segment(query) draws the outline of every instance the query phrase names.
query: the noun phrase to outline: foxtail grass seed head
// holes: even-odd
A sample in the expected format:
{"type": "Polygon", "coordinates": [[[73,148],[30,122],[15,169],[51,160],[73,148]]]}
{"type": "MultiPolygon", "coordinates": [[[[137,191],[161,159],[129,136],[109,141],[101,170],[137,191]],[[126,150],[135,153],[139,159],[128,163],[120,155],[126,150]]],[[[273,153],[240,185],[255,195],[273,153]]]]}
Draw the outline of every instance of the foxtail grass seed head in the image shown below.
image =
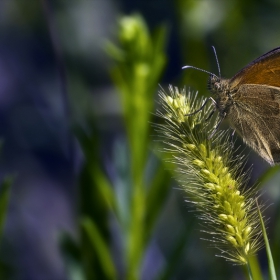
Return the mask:
{"type": "Polygon", "coordinates": [[[170,86],[168,94],[162,90],[160,94],[160,101],[161,109],[157,111],[157,116],[163,119],[162,123],[157,125],[157,129],[165,145],[165,151],[170,154],[177,167],[176,177],[188,196],[189,201],[193,203],[205,225],[205,232],[209,234],[208,240],[212,241],[215,247],[220,250],[220,256],[239,264],[247,264],[249,256],[255,253],[261,246],[260,238],[261,232],[255,201],[256,191],[252,188],[246,191],[245,186],[248,180],[248,174],[241,172],[245,160],[240,156],[233,158],[231,141],[228,131],[215,131],[210,139],[209,135],[213,132],[213,123],[217,123],[217,117],[207,118],[211,112],[211,105],[205,106],[200,110],[198,110],[205,103],[194,94],[185,90],[180,91],[175,87],[170,86]],[[195,115],[191,113],[197,111],[195,115]]]}

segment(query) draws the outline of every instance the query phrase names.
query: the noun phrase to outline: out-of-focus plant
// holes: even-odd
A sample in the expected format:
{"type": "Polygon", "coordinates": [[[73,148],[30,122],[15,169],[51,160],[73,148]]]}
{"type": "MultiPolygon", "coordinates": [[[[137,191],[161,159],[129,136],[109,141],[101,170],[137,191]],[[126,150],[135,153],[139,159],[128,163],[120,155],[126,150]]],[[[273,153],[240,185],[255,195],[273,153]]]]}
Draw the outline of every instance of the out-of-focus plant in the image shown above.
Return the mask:
{"type": "MultiPolygon", "coordinates": [[[[164,44],[166,35],[165,28],[159,28],[151,37],[144,21],[139,15],[122,17],[119,22],[119,33],[120,47],[115,47],[110,44],[108,50],[115,60],[116,64],[112,71],[112,76],[120,94],[129,146],[130,176],[131,184],[129,188],[130,195],[128,208],[130,213],[127,222],[123,216],[120,221],[126,231],[125,249],[126,247],[125,257],[127,268],[127,279],[137,279],[139,274],[139,267],[150,231],[153,221],[149,217],[157,207],[153,207],[159,202],[150,200],[149,192],[153,191],[157,184],[153,184],[147,189],[147,182],[145,182],[145,171],[149,154],[150,128],[151,113],[154,105],[154,95],[156,91],[159,79],[165,64],[164,44]]],[[[154,195],[153,199],[157,199],[154,195]]]]}
{"type": "MultiPolygon", "coordinates": [[[[154,107],[154,95],[157,90],[159,78],[165,63],[164,46],[166,34],[165,28],[159,28],[151,36],[144,21],[139,15],[120,17],[118,33],[119,44],[107,43],[107,51],[115,62],[111,74],[121,100],[126,135],[123,142],[116,143],[112,165],[115,171],[113,178],[108,176],[104,170],[99,148],[100,146],[98,133],[93,122],[88,125],[93,129],[91,133],[85,131],[81,128],[76,128],[76,134],[83,151],[85,162],[80,178],[79,197],[79,215],[80,233],[78,242],[74,242],[69,236],[63,235],[62,246],[70,280],[91,279],[141,279],[141,270],[146,248],[151,238],[151,233],[161,211],[169,189],[170,176],[161,163],[153,164],[151,173],[151,158],[150,145],[151,133],[150,124],[154,107]],[[116,252],[112,247],[116,239],[119,244],[116,252]]],[[[207,232],[213,236],[214,245],[221,251],[221,256],[236,263],[248,265],[249,276],[258,279],[258,264],[252,265],[252,256],[260,247],[261,230],[258,221],[258,215],[253,197],[254,191],[244,191],[247,177],[240,172],[242,165],[241,157],[233,160],[231,151],[232,147],[225,133],[215,133],[213,139],[209,139],[208,134],[210,127],[203,123],[203,116],[209,112],[207,108],[191,116],[186,116],[202,104],[172,88],[170,97],[161,93],[162,104],[166,112],[157,114],[165,123],[159,125],[163,137],[170,146],[169,152],[173,154],[175,163],[179,164],[180,184],[194,200],[194,204],[206,223],[207,232]]],[[[159,274],[159,279],[168,279],[184,244],[183,238],[174,248],[174,255],[159,274]]]]}
{"type": "Polygon", "coordinates": [[[91,124],[94,131],[90,134],[79,128],[75,130],[85,158],[80,184],[80,220],[81,230],[78,244],[65,235],[62,239],[62,246],[68,270],[68,274],[71,279],[141,279],[141,269],[147,246],[151,238],[151,234],[169,190],[170,177],[161,163],[152,154],[150,149],[151,133],[151,120],[154,109],[154,97],[156,93],[160,76],[165,66],[166,58],[164,50],[166,38],[166,27],[159,27],[151,35],[141,15],[133,15],[119,18],[118,39],[117,44],[107,43],[107,51],[114,61],[114,66],[111,72],[112,77],[121,101],[126,135],[124,143],[115,144],[115,155],[111,165],[116,171],[115,178],[109,178],[102,167],[103,163],[99,153],[98,133],[91,124]],[[120,241],[118,256],[114,256],[112,249],[112,234],[120,236],[120,241]],[[118,224],[116,228],[111,228],[114,223],[118,224]]]}

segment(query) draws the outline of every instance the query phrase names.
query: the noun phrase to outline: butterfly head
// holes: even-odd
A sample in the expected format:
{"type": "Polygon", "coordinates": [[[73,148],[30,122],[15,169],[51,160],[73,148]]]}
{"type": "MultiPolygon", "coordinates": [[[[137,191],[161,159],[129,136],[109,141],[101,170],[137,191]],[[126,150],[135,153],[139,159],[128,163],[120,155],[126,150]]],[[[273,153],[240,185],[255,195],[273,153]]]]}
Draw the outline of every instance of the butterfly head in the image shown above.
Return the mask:
{"type": "Polygon", "coordinates": [[[224,94],[228,93],[229,91],[229,81],[226,79],[224,79],[212,74],[209,75],[208,84],[208,88],[212,93],[217,95],[224,94]]]}
{"type": "Polygon", "coordinates": [[[221,91],[222,87],[221,89],[221,80],[218,76],[211,74],[210,73],[208,80],[207,88],[213,93],[217,93],[221,91]]]}

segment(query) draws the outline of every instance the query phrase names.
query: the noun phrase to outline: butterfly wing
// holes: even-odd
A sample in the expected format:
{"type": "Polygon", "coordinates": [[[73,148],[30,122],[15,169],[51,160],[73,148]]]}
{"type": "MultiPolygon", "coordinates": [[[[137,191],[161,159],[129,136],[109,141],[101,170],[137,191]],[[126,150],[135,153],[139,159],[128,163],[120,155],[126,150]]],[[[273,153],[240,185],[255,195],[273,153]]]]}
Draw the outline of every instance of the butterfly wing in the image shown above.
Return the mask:
{"type": "Polygon", "coordinates": [[[231,106],[229,114],[227,116],[232,125],[241,136],[246,143],[250,146],[266,160],[271,164],[280,163],[280,88],[263,85],[250,85],[246,84],[240,86],[234,96],[234,104],[231,106]]]}
{"type": "Polygon", "coordinates": [[[253,61],[238,72],[235,76],[230,79],[230,85],[232,89],[242,84],[260,84],[273,86],[280,87],[280,47],[278,47],[261,56],[253,61]]]}

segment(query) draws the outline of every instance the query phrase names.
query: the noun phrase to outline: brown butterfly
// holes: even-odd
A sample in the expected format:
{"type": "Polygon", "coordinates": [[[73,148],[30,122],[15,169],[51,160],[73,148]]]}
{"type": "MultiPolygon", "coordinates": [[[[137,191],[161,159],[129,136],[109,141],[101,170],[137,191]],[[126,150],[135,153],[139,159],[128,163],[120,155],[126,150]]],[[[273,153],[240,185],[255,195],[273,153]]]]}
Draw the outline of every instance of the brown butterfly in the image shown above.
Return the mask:
{"type": "MultiPolygon", "coordinates": [[[[234,76],[230,79],[224,79],[202,69],[191,66],[186,66],[182,68],[193,68],[210,74],[209,79],[209,88],[216,98],[208,98],[212,100],[220,114],[220,121],[227,118],[232,126],[248,145],[254,149],[259,155],[272,165],[280,162],[280,46],[270,51],[256,59],[242,69],[234,76]]],[[[217,56],[214,48],[215,55],[217,56]]]]}

